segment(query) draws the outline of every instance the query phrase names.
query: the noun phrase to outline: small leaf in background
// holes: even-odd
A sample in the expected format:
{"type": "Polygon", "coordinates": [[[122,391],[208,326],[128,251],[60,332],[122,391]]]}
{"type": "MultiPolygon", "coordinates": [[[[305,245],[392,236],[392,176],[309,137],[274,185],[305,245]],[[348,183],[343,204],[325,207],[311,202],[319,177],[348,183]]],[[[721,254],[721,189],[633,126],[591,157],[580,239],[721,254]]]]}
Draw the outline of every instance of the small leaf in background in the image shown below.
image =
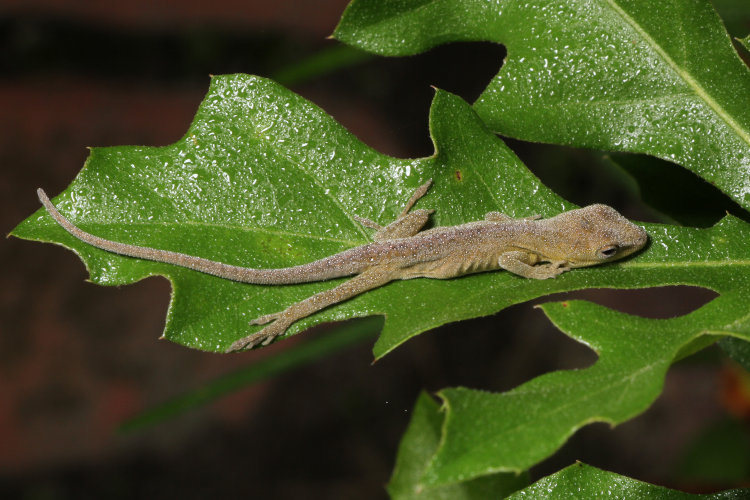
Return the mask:
{"type": "Polygon", "coordinates": [[[350,67],[373,58],[372,54],[344,45],[337,45],[321,51],[295,63],[289,64],[272,74],[272,79],[285,86],[292,86],[324,76],[346,67],[350,67]]]}
{"type": "Polygon", "coordinates": [[[640,152],[678,163],[720,188],[744,208],[750,208],[750,108],[746,102],[750,91],[750,69],[740,60],[720,19],[707,0],[687,0],[678,2],[618,1],[592,3],[585,0],[512,2],[504,1],[491,3],[456,0],[426,3],[420,0],[383,3],[379,0],[354,0],[347,8],[334,34],[337,39],[362,49],[385,55],[412,55],[443,43],[462,41],[493,41],[506,45],[508,52],[505,64],[473,106],[493,131],[524,140],[629,152],[640,152]]]}
{"type": "Polygon", "coordinates": [[[425,393],[421,393],[414,408],[409,426],[401,441],[394,471],[387,487],[391,500],[415,500],[419,499],[430,500],[482,500],[490,498],[502,498],[528,484],[527,474],[497,473],[459,484],[433,488],[425,488],[419,483],[424,470],[439,444],[443,416],[438,405],[433,398],[425,393]]]}
{"type": "Polygon", "coordinates": [[[724,491],[719,493],[701,495],[685,493],[631,479],[611,472],[601,470],[582,463],[577,463],[538,481],[532,485],[509,496],[507,500],[536,499],[559,500],[591,498],[645,499],[670,500],[688,500],[692,499],[717,500],[737,500],[750,497],[750,489],[724,491]]]}
{"type": "Polygon", "coordinates": [[[736,39],[744,46],[746,50],[747,49],[749,53],[750,51],[750,35],[749,35],[744,38],[740,39],[736,39]]]}

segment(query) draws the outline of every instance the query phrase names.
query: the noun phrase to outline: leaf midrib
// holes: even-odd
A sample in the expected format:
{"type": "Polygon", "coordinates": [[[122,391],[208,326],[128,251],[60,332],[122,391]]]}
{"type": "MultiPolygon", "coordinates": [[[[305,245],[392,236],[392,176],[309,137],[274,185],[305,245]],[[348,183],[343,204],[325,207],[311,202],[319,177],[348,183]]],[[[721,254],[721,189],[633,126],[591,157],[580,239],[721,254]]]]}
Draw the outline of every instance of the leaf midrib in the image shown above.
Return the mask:
{"type": "MultiPolygon", "coordinates": [[[[101,227],[131,228],[141,226],[167,227],[172,226],[182,227],[187,226],[210,227],[235,231],[262,233],[277,236],[302,238],[316,240],[323,240],[331,242],[340,243],[351,247],[358,246],[368,243],[370,241],[352,240],[327,236],[316,235],[269,229],[260,227],[255,227],[197,221],[186,220],[171,222],[167,221],[131,222],[99,222],[89,221],[82,226],[78,226],[82,229],[86,226],[90,227],[95,225],[101,227]]],[[[50,224],[50,226],[56,226],[56,224],[50,224]]]]}
{"type": "Polygon", "coordinates": [[[750,133],[742,128],[709,94],[693,77],[690,73],[682,69],[662,48],[644,29],[613,0],[604,0],[613,10],[643,38],[646,42],[675,72],[734,132],[750,147],[750,133]]]}
{"type": "Polygon", "coordinates": [[[313,181],[323,195],[330,199],[333,204],[339,209],[342,214],[352,225],[354,230],[358,232],[367,240],[368,236],[363,227],[352,219],[350,212],[342,203],[342,202],[327,190],[318,177],[306,169],[301,162],[291,156],[282,148],[277,147],[270,140],[266,144],[267,147],[283,158],[299,171],[313,181]]]}

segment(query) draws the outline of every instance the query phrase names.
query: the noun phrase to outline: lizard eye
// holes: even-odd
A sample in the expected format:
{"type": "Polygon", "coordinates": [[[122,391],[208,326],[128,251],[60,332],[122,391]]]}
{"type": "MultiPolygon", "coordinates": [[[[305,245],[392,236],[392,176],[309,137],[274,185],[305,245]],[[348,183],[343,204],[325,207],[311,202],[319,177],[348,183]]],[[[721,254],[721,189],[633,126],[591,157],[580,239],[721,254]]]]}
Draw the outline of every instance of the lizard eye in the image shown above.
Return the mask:
{"type": "Polygon", "coordinates": [[[608,258],[612,257],[617,253],[618,249],[618,245],[607,245],[597,250],[597,256],[604,258],[608,258]]]}

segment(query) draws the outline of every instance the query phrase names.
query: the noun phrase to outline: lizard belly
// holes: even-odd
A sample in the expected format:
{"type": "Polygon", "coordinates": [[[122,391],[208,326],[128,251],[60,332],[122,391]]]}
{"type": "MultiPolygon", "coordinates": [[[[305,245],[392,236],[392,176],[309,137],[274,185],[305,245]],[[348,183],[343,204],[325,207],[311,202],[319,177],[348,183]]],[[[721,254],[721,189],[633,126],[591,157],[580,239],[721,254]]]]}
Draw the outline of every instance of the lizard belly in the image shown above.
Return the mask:
{"type": "Polygon", "coordinates": [[[446,257],[430,261],[414,263],[402,269],[401,275],[401,279],[409,279],[423,277],[441,279],[447,279],[473,273],[499,269],[497,255],[454,256],[446,257]]]}

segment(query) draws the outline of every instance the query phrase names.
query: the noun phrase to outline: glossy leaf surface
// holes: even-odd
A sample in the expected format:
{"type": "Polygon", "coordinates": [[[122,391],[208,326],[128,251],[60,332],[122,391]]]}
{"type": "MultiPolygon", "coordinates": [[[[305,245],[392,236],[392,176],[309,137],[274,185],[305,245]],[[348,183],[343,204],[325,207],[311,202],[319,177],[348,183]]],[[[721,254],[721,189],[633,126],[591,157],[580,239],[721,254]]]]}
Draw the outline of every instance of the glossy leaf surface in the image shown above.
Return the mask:
{"type": "Polygon", "coordinates": [[[610,0],[599,2],[581,0],[516,2],[511,0],[488,2],[473,0],[452,0],[437,2],[418,0],[355,0],[350,4],[334,34],[340,41],[383,55],[412,55],[440,44],[459,41],[493,41],[507,45],[508,54],[502,68],[473,106],[491,129],[503,135],[528,140],[628,152],[642,152],[680,164],[714,184],[745,208],[750,207],[750,107],[746,98],[750,93],[750,71],[738,56],[716,12],[708,1],[653,2],[648,0],[610,0]]]}
{"type": "MultiPolygon", "coordinates": [[[[497,210],[519,217],[537,214],[549,216],[573,207],[546,189],[482,123],[467,104],[447,92],[437,92],[429,120],[437,154],[423,159],[398,159],[382,155],[363,144],[316,106],[270,80],[244,75],[214,77],[210,90],[185,137],[171,146],[94,148],[78,178],[53,201],[71,221],[93,234],[116,241],[182,252],[231,264],[261,268],[284,267],[312,261],[370,241],[372,233],[354,220],[354,214],[385,224],[395,219],[415,188],[431,177],[435,184],[418,206],[438,209],[432,220],[437,225],[451,225],[481,219],[486,211],[497,210]]],[[[288,286],[260,286],[237,283],[170,265],[123,257],[93,248],[71,237],[41,209],[14,230],[14,236],[62,244],[80,255],[95,283],[114,285],[130,283],[151,275],[165,275],[174,285],[165,333],[168,339],[195,348],[220,351],[257,328],[248,322],[259,315],[277,311],[343,280],[288,286]]],[[[377,358],[417,333],[451,321],[490,314],[506,306],[548,292],[546,286],[496,272],[450,281],[414,280],[391,283],[292,325],[290,335],[319,322],[378,314],[388,315],[375,351],[377,358]],[[487,295],[500,294],[502,300],[487,300],[487,295]]],[[[582,275],[575,281],[556,284],[564,290],[586,285],[582,275]]]]}
{"type": "MultiPolygon", "coordinates": [[[[313,104],[272,82],[250,75],[216,77],[186,136],[176,144],[159,148],[125,147],[94,149],[84,169],[70,187],[55,200],[61,211],[86,230],[114,240],[179,251],[229,263],[259,267],[282,267],[310,261],[369,241],[370,234],[353,220],[354,214],[385,223],[393,220],[415,187],[432,177],[434,186],[418,206],[436,209],[435,225],[452,225],[479,219],[493,209],[517,217],[539,214],[548,217],[572,207],[541,184],[460,98],[438,90],[429,117],[436,155],[413,160],[393,159],[369,149],[313,104]]],[[[448,410],[441,446],[427,467],[421,486],[441,486],[501,471],[521,471],[552,453],[576,428],[596,420],[619,422],[643,411],[658,394],[666,368],[676,358],[708,344],[704,334],[748,338],[746,300],[750,290],[750,225],[728,216],[711,229],[695,229],[649,224],[650,246],[634,258],[604,266],[574,270],[550,281],[529,280],[503,272],[486,273],[450,280],[410,280],[391,283],[292,325],[291,334],[321,321],[384,314],[387,320],[374,350],[377,358],[420,332],[448,322],[493,313],[509,305],[551,293],[590,287],[633,288],[685,283],[714,289],[720,297],[687,317],[668,323],[626,316],[602,308],[572,307],[551,317],[564,331],[597,349],[602,360],[587,371],[549,374],[506,394],[494,395],[461,389],[443,391],[448,410]],[[639,384],[616,397],[596,387],[620,388],[637,374],[639,384]],[[656,338],[631,336],[629,332],[665,331],[656,338]],[[643,350],[648,370],[638,363],[633,350],[643,350]],[[502,441],[502,452],[491,443],[502,441]],[[518,427],[506,427],[517,418],[518,427]]],[[[63,244],[80,254],[96,283],[123,285],[154,274],[168,276],[174,288],[165,335],[176,342],[208,350],[223,350],[235,339],[250,333],[249,319],[275,311],[340,281],[288,286],[258,286],[231,282],[182,268],[112,255],[73,239],[41,210],[14,230],[16,236],[63,244]]]]}
{"type": "Polygon", "coordinates": [[[744,489],[733,490],[703,495],[686,493],[642,482],[622,476],[581,463],[577,463],[540,480],[528,487],[507,497],[509,500],[536,499],[558,500],[577,498],[603,498],[626,499],[646,498],[656,500],[738,500],[746,498],[750,495],[750,490],[744,489]]]}

